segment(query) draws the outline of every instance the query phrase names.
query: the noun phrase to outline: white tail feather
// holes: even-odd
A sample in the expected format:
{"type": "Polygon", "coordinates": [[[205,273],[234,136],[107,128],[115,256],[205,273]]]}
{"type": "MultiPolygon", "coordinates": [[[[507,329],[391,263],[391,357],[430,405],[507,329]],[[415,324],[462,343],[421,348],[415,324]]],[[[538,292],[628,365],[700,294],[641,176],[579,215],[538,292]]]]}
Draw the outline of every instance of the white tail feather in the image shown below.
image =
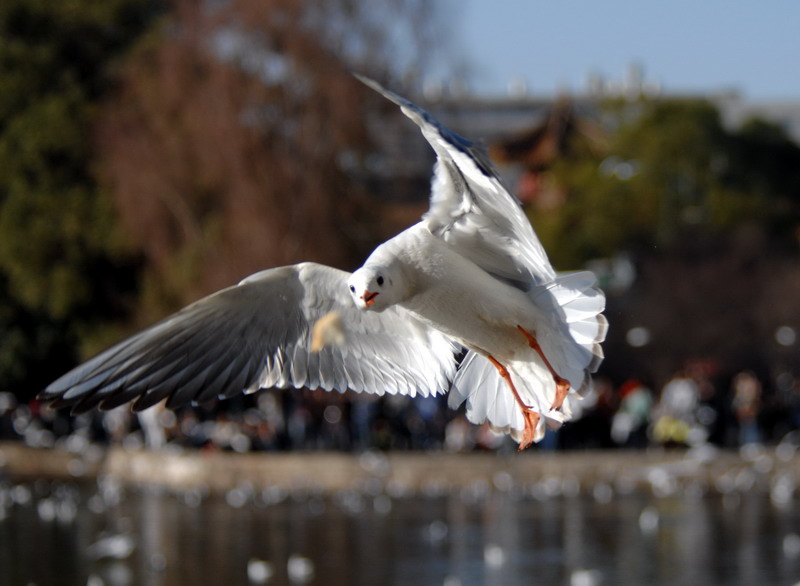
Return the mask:
{"type": "Polygon", "coordinates": [[[550,327],[555,331],[545,333],[539,340],[556,371],[569,380],[576,390],[584,388],[590,374],[596,371],[603,357],[601,343],[606,337],[608,322],[602,314],[605,308],[605,297],[602,291],[596,287],[596,279],[593,273],[586,271],[559,275],[555,280],[545,286],[534,290],[532,296],[533,301],[547,313],[554,317],[550,327]]]}

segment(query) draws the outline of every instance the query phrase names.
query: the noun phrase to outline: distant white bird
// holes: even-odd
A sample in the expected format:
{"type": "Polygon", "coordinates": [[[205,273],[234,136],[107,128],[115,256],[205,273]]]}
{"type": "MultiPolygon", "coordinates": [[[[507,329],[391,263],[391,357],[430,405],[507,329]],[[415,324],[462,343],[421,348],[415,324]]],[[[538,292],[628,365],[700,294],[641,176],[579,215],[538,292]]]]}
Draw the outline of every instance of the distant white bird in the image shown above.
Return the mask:
{"type": "Polygon", "coordinates": [[[605,337],[604,298],[589,271],[557,276],[520,205],[500,181],[482,149],[445,128],[421,108],[367,79],[359,79],[395,103],[417,124],[437,155],[429,210],[419,222],[378,247],[354,274],[310,262],[268,269],[194,303],[157,324],[107,350],[51,383],[40,398],[81,413],[97,405],[104,410],[134,400],[137,411],[164,400],[169,408],[271,387],[319,388],[376,393],[433,394],[450,392],[449,406],[456,408],[466,401],[466,414],[472,423],[488,422],[495,430],[511,433],[523,449],[544,436],[545,423],[555,428],[570,417],[569,391],[585,392],[603,356],[600,344],[605,337]],[[466,349],[462,362],[456,358],[466,349]]]}
{"type": "Polygon", "coordinates": [[[107,558],[114,559],[124,559],[130,556],[136,548],[136,543],[132,535],[125,533],[118,533],[116,534],[104,534],[98,540],[86,547],[85,554],[91,559],[95,560],[107,558]]]}

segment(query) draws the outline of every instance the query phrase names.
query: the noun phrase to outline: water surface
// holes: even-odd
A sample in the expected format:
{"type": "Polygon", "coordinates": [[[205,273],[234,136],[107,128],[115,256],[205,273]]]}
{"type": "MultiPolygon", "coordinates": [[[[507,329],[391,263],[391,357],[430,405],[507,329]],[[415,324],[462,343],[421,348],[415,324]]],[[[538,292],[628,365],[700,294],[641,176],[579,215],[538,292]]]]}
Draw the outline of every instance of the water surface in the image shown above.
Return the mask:
{"type": "Polygon", "coordinates": [[[794,500],[777,504],[763,493],[705,494],[700,490],[659,498],[639,493],[620,495],[608,490],[584,491],[550,498],[513,491],[461,491],[445,494],[390,495],[376,489],[375,494],[345,492],[325,497],[306,493],[294,496],[273,488],[259,492],[242,488],[214,498],[198,492],[174,494],[156,490],[123,489],[110,483],[86,487],[41,481],[20,485],[4,484],[0,490],[0,585],[210,585],[247,584],[402,585],[565,584],[577,586],[616,584],[792,585],[800,581],[800,515],[794,500]]]}

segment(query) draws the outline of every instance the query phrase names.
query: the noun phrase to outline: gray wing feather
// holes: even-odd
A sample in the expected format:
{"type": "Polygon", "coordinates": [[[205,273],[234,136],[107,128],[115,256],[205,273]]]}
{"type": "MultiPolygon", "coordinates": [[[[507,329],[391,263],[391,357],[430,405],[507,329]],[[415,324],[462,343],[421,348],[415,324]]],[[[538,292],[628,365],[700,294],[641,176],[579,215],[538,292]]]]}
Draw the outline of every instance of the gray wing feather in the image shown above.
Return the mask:
{"type": "Polygon", "coordinates": [[[134,409],[140,410],[166,399],[169,408],[226,397],[266,387],[304,387],[384,393],[445,393],[456,370],[455,343],[399,309],[391,308],[381,313],[358,311],[345,290],[348,273],[309,262],[260,272],[231,287],[203,299],[105,351],[51,383],[39,396],[57,407],[71,406],[74,412],[82,412],[97,406],[104,410],[135,400],[134,409]],[[310,349],[311,329],[316,320],[334,310],[340,313],[346,339],[342,345],[330,345],[313,354],[310,349]]]}

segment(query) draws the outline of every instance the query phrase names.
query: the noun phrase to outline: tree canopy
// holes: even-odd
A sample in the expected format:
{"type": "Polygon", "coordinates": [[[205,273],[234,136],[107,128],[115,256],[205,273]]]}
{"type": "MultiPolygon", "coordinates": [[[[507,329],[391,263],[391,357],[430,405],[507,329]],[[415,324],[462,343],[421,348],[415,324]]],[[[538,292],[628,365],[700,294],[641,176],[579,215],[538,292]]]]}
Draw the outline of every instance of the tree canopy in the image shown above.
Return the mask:
{"type": "Polygon", "coordinates": [[[122,87],[108,107],[99,128],[101,147],[98,159],[128,232],[147,259],[144,309],[148,320],[193,298],[231,284],[261,268],[310,259],[352,269],[375,239],[366,220],[377,201],[365,199],[364,166],[371,147],[367,126],[369,103],[361,98],[368,93],[350,74],[351,69],[379,76],[398,74],[389,27],[395,32],[405,22],[415,35],[425,30],[427,7],[417,0],[388,0],[368,4],[343,0],[322,3],[278,0],[235,0],[210,9],[203,3],[181,2],[169,22],[169,32],[138,48],[124,66],[122,87]]]}
{"type": "Polygon", "coordinates": [[[684,245],[687,240],[726,239],[745,225],[757,224],[774,239],[791,245],[800,216],[800,149],[779,126],[760,120],[752,120],[738,129],[725,128],[716,105],[702,99],[660,99],[631,103],[605,105],[615,123],[609,130],[608,151],[601,153],[591,152],[557,161],[552,171],[556,181],[569,193],[562,207],[533,213],[535,224],[559,267],[574,268],[593,258],[608,257],[622,251],[636,253],[658,247],[663,251],[684,245]]]}
{"type": "Polygon", "coordinates": [[[92,125],[97,113],[97,104],[113,82],[113,66],[158,13],[158,4],[136,0],[76,0],[61,2],[10,0],[0,5],[0,299],[3,342],[0,351],[0,377],[8,387],[35,391],[52,370],[40,366],[47,363],[59,368],[75,359],[72,349],[79,333],[116,317],[128,302],[133,283],[124,273],[136,263],[136,255],[129,252],[115,227],[113,206],[94,176],[92,166],[92,125]]]}

